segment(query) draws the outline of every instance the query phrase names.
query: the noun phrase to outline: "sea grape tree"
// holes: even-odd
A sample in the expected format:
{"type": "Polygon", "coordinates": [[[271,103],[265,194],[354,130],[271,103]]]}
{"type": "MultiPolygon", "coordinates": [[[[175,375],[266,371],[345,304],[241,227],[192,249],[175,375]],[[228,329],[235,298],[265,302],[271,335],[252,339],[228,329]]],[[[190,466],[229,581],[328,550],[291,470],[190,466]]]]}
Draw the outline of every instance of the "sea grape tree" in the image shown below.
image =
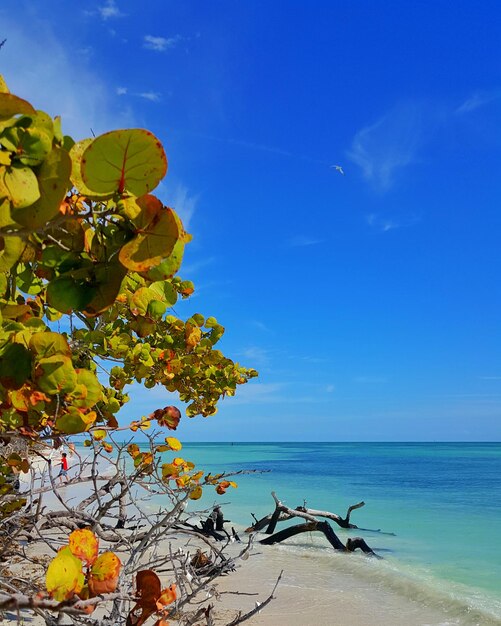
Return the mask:
{"type": "MultiPolygon", "coordinates": [[[[195,291],[192,283],[178,276],[185,246],[191,239],[177,213],[151,193],[167,173],[167,159],[161,142],[151,133],[142,129],[117,130],[76,142],[62,132],[62,121],[36,109],[27,101],[11,93],[0,77],[0,515],[6,524],[26,503],[13,489],[13,475],[28,471],[33,455],[44,456],[45,446],[57,446],[70,436],[83,433],[94,451],[113,451],[113,432],[120,428],[116,415],[128,400],[128,390],[133,383],[149,388],[160,385],[186,405],[187,417],[214,415],[221,397],[234,395],[237,386],[258,374],[230,360],[216,347],[225,329],[213,318],[198,313],[183,321],[171,310],[178,300],[187,298],[195,291]]],[[[164,443],[152,445],[146,453],[133,443],[126,448],[138,475],[158,474],[160,482],[183,497],[200,498],[203,485],[213,485],[220,494],[235,484],[221,476],[207,476],[188,461],[173,455],[182,447],[175,437],[167,437],[164,443]],[[172,450],[172,457],[159,465],[158,455],[172,450]]],[[[47,591],[54,600],[67,599],[72,593],[97,586],[96,562],[102,565],[104,579],[117,580],[118,566],[112,559],[104,564],[93,548],[92,558],[81,557],[78,545],[95,540],[80,533],[57,557],[48,574],[47,591]],[[74,581],[59,580],[73,567],[74,581]],[[78,560],[92,569],[79,569],[78,560]]],[[[170,403],[147,416],[138,415],[128,427],[132,432],[154,424],[175,431],[181,417],[180,409],[170,403]]]]}

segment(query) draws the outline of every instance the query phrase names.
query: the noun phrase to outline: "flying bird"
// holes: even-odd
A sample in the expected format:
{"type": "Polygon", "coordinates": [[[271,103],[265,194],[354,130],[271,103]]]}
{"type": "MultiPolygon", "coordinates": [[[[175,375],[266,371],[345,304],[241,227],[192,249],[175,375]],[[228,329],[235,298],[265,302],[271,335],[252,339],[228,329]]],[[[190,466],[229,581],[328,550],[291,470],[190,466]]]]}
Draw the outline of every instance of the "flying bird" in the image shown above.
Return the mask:
{"type": "Polygon", "coordinates": [[[345,173],[342,167],[343,166],[337,165],[332,165],[331,168],[336,170],[337,171],[342,175],[345,175],[345,173]]]}
{"type": "Polygon", "coordinates": [[[5,39],[1,41],[0,44],[0,48],[2,48],[6,42],[8,40],[6,39],[5,39]]]}

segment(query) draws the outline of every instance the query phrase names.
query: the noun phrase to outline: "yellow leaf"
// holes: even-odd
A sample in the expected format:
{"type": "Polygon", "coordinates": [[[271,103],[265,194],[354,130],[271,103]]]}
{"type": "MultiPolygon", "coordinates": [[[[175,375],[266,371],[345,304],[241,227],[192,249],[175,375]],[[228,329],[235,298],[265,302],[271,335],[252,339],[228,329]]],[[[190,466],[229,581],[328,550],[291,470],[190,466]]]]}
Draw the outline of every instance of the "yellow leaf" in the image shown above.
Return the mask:
{"type": "Polygon", "coordinates": [[[59,602],[72,598],[74,594],[79,593],[83,587],[84,583],[84,576],[82,572],[82,561],[73,555],[68,545],[60,550],[56,557],[50,562],[46,575],[46,587],[50,596],[59,602]]]}
{"type": "Polygon", "coordinates": [[[182,445],[180,441],[176,438],[172,437],[166,437],[165,440],[171,450],[176,451],[178,451],[182,449],[182,445]]]}
{"type": "Polygon", "coordinates": [[[190,493],[189,498],[193,500],[197,500],[201,497],[203,492],[201,486],[198,485],[194,487],[190,493]]]}
{"type": "Polygon", "coordinates": [[[103,429],[97,429],[92,431],[92,435],[93,437],[96,441],[100,441],[104,439],[107,435],[107,431],[103,429]]]}

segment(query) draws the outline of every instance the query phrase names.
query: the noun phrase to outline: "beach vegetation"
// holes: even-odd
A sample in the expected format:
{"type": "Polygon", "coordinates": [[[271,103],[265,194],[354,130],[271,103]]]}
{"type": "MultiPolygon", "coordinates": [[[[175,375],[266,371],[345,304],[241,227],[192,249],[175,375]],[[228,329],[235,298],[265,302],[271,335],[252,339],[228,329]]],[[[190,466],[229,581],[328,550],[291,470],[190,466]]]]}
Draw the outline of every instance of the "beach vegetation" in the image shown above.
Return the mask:
{"type": "MultiPolygon", "coordinates": [[[[162,143],[145,129],[116,130],[77,142],[63,133],[63,123],[9,92],[4,80],[0,81],[0,512],[1,540],[0,557],[7,561],[19,543],[43,541],[55,555],[44,563],[44,582],[34,579],[19,585],[15,576],[0,592],[0,609],[34,609],[50,624],[50,612],[65,613],[77,622],[99,604],[111,602],[111,624],[129,611],[129,624],[138,626],[155,613],[162,625],[175,599],[178,611],[196,591],[232,566],[232,560],[211,558],[189,587],[185,582],[178,594],[173,579],[164,589],[151,566],[170,563],[173,578],[196,576],[183,559],[149,554],[166,530],[179,522],[189,500],[199,500],[205,487],[222,494],[237,484],[223,474],[210,475],[178,455],[183,444],[164,432],[176,430],[183,415],[172,402],[127,424],[118,417],[135,385],[164,388],[166,398],[178,398],[187,417],[215,415],[218,402],[258,374],[226,357],[217,345],[226,329],[213,317],[197,313],[181,320],[172,307],[194,293],[194,284],[179,275],[185,245],[191,240],[177,212],[152,194],[167,173],[168,163],[162,143]],[[54,454],[78,435],[88,449],[88,457],[79,457],[77,474],[69,482],[88,485],[88,496],[71,505],[60,494],[53,475],[54,454]],[[146,490],[163,494],[170,506],[149,517],[137,504],[146,490]],[[15,482],[20,475],[31,475],[31,489],[16,489],[15,482]],[[41,504],[48,493],[55,495],[58,508],[49,511],[41,504]],[[127,527],[127,503],[136,505],[136,524],[127,527]],[[147,433],[147,444],[140,446],[131,439],[136,432],[147,433]],[[43,467],[50,485],[36,479],[36,467],[43,467]],[[99,475],[104,462],[115,468],[111,476],[99,475]],[[61,532],[70,532],[61,548],[61,532]],[[107,548],[99,555],[99,543],[107,548]]],[[[186,524],[183,532],[198,533],[186,524]]]]}

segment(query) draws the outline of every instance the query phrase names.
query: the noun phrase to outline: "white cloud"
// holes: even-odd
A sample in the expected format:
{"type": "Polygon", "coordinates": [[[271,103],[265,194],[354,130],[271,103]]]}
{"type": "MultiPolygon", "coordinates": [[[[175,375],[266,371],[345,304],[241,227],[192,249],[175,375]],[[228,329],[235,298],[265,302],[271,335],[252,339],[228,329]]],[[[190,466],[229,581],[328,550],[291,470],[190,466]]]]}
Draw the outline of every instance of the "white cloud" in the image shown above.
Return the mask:
{"type": "Polygon", "coordinates": [[[376,213],[371,213],[366,216],[366,223],[372,228],[380,232],[387,232],[401,228],[405,228],[414,225],[420,221],[420,217],[414,214],[405,215],[405,214],[395,217],[386,216],[376,213]]]}
{"type": "Polygon", "coordinates": [[[113,129],[133,125],[133,117],[129,109],[117,108],[114,103],[114,90],[105,83],[88,65],[87,60],[70,48],[63,47],[64,40],[49,27],[46,21],[30,18],[30,22],[12,21],[3,13],[2,18],[3,27],[9,35],[9,45],[2,48],[2,72],[9,87],[12,92],[32,102],[37,109],[41,109],[54,116],[61,115],[63,124],[63,131],[78,139],[91,136],[91,129],[97,134],[113,129]],[[33,37],[33,32],[37,32],[37,37],[33,37]],[[78,75],[78,85],[74,82],[78,75]]]}
{"type": "Polygon", "coordinates": [[[493,93],[481,92],[477,92],[467,99],[454,111],[458,114],[462,114],[469,113],[501,97],[501,94],[498,92],[493,93]]]}
{"type": "Polygon", "coordinates": [[[415,162],[418,151],[423,142],[425,130],[424,109],[420,104],[411,102],[397,106],[374,123],[359,130],[354,137],[351,148],[348,153],[348,157],[361,168],[364,177],[380,189],[385,190],[391,187],[394,182],[397,172],[415,162]]]}
{"type": "Polygon", "coordinates": [[[257,346],[251,346],[242,351],[242,355],[248,360],[253,362],[254,366],[260,365],[262,366],[268,364],[269,360],[269,354],[267,350],[257,346]]]}
{"type": "Polygon", "coordinates": [[[97,7],[97,10],[102,19],[105,20],[112,18],[121,17],[125,15],[120,11],[114,0],[107,0],[103,5],[97,7]]]}
{"type": "Polygon", "coordinates": [[[168,205],[175,209],[182,221],[186,231],[189,231],[190,225],[199,197],[198,195],[190,195],[187,187],[183,184],[179,184],[175,187],[173,195],[169,195],[168,205]]]}
{"type": "Polygon", "coordinates": [[[117,87],[116,92],[116,93],[118,96],[125,95],[127,94],[128,90],[126,87],[117,87]]]}
{"type": "Polygon", "coordinates": [[[183,40],[183,37],[179,35],[167,38],[158,36],[146,35],[144,39],[143,47],[152,50],[160,52],[166,51],[167,49],[171,49],[177,46],[178,43],[183,40]]]}
{"type": "Polygon", "coordinates": [[[140,97],[147,100],[154,102],[159,102],[160,100],[160,94],[156,92],[150,91],[146,92],[141,92],[137,94],[140,97]]]}

